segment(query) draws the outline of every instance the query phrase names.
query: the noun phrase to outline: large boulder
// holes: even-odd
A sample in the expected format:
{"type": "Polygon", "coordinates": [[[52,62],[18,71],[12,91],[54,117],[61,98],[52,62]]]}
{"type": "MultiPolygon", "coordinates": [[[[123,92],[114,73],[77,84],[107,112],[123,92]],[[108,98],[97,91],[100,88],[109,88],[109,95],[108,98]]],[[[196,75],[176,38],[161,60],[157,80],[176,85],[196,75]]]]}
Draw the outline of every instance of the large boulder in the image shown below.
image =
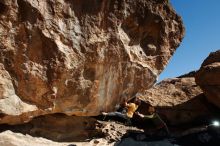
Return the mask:
{"type": "Polygon", "coordinates": [[[0,123],[19,123],[26,122],[35,116],[54,113],[64,113],[68,115],[87,116],[93,116],[97,115],[102,111],[111,111],[124,95],[129,97],[141,90],[147,89],[155,83],[157,77],[166,65],[183,38],[184,32],[184,28],[181,19],[175,12],[167,1],[153,0],[110,0],[106,1],[94,0],[50,0],[44,1],[22,0],[0,0],[0,64],[1,68],[0,73],[0,105],[1,118],[0,123]]]}
{"type": "Polygon", "coordinates": [[[150,89],[141,94],[143,94],[142,98],[150,104],[156,107],[158,112],[161,116],[169,125],[173,125],[178,126],[176,125],[190,124],[190,125],[194,122],[205,122],[204,119],[208,120],[211,117],[213,117],[215,109],[210,105],[206,102],[206,99],[202,91],[198,85],[196,85],[194,77],[194,73],[190,74],[188,74],[181,77],[169,79],[166,79],[157,84],[153,87],[150,89]]]}
{"type": "Polygon", "coordinates": [[[220,50],[217,51],[210,54],[207,58],[208,59],[205,59],[196,75],[196,80],[197,84],[201,87],[207,97],[208,101],[212,103],[220,108],[220,50]]]}

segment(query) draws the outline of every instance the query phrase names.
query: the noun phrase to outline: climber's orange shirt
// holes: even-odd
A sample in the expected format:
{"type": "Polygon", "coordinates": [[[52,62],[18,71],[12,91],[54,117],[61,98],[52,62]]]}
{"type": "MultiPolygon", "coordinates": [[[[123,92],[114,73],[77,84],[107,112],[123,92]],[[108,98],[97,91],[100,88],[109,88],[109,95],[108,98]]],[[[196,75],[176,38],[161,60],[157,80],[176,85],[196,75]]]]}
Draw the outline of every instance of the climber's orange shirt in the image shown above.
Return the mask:
{"type": "Polygon", "coordinates": [[[127,116],[130,118],[132,118],[134,113],[138,108],[138,107],[139,106],[134,103],[128,103],[126,107],[127,107],[127,116]]]}

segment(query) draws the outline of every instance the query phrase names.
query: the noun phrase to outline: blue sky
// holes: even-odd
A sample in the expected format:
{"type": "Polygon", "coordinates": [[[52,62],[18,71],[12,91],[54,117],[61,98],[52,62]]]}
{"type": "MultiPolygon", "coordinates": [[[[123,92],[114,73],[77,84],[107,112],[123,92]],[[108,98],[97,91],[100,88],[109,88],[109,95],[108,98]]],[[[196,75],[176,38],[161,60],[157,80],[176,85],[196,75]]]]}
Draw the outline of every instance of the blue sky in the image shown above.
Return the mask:
{"type": "Polygon", "coordinates": [[[199,69],[199,68],[203,61],[209,54],[209,53],[220,49],[220,0],[171,0],[172,5],[178,14],[182,17],[186,31],[184,39],[180,46],[176,51],[174,55],[171,59],[168,65],[159,77],[159,80],[162,80],[166,78],[170,78],[174,77],[190,72],[190,71],[199,69]]]}

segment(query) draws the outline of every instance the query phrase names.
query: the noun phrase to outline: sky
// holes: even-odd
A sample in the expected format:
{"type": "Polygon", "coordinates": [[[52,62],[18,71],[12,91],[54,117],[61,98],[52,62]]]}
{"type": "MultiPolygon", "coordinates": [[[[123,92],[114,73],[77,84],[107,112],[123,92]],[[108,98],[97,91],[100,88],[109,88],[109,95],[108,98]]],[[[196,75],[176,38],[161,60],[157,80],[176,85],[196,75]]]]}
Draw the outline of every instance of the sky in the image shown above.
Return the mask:
{"type": "Polygon", "coordinates": [[[185,36],[180,46],[176,51],[174,55],[165,69],[159,77],[159,81],[160,81],[166,78],[170,78],[179,76],[189,72],[195,70],[199,69],[201,65],[204,60],[209,54],[209,53],[220,49],[220,0],[170,0],[172,5],[178,14],[182,17],[185,28],[185,36]]]}

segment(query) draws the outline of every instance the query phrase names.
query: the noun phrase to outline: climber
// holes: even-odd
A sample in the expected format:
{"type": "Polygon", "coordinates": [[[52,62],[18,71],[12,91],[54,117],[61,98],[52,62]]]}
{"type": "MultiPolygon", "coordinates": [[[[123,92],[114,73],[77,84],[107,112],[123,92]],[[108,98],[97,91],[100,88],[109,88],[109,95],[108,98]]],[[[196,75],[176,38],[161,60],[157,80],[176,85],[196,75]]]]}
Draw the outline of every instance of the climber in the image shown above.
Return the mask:
{"type": "Polygon", "coordinates": [[[130,125],[131,123],[131,119],[133,116],[133,115],[138,108],[138,107],[141,103],[141,100],[138,98],[134,98],[136,99],[132,102],[127,103],[126,101],[121,105],[125,107],[122,107],[122,108],[121,112],[115,111],[117,112],[109,112],[111,113],[102,112],[102,115],[107,116],[113,116],[120,117],[126,120],[127,124],[130,125]]]}
{"type": "MultiPolygon", "coordinates": [[[[135,116],[139,116],[140,118],[143,122],[143,123],[147,123],[147,122],[151,121],[153,125],[156,128],[153,128],[153,133],[151,134],[157,134],[155,133],[161,130],[165,130],[166,134],[166,136],[170,136],[170,132],[166,124],[160,117],[153,106],[149,105],[147,112],[147,114],[142,114],[137,111],[133,114],[135,114],[135,116]]],[[[148,130],[147,128],[144,130],[148,130]]],[[[146,131],[145,133],[147,133],[146,131]]]]}

